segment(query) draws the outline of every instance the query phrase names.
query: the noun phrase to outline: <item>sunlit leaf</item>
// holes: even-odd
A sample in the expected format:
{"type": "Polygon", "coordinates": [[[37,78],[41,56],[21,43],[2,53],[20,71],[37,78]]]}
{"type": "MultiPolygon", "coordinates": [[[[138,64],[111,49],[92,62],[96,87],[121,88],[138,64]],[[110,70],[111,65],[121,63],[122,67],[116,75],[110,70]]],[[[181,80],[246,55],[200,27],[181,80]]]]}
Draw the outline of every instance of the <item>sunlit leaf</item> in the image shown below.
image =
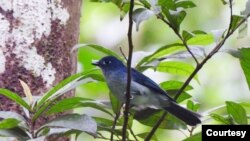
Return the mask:
{"type": "MultiPolygon", "coordinates": [[[[135,135],[141,138],[144,139],[145,139],[149,133],[150,132],[146,132],[142,133],[135,135]]],[[[154,141],[158,141],[157,136],[154,134],[150,140],[154,141]]]]}
{"type": "MultiPolygon", "coordinates": [[[[180,89],[183,85],[184,83],[179,81],[173,80],[169,80],[171,81],[167,81],[160,83],[161,88],[163,88],[165,90],[176,90],[180,89]]],[[[193,88],[193,87],[189,85],[184,89],[186,91],[194,89],[193,88]]]]}
{"type": "Polygon", "coordinates": [[[249,89],[250,89],[250,64],[249,66],[250,62],[250,54],[249,56],[250,52],[250,48],[241,48],[243,49],[239,49],[240,53],[240,60],[241,68],[243,69],[244,73],[249,89]]]}
{"type": "Polygon", "coordinates": [[[8,119],[4,119],[0,121],[0,129],[10,129],[16,127],[17,127],[20,122],[20,121],[14,118],[6,118],[8,119]]]}
{"type": "Polygon", "coordinates": [[[136,68],[139,69],[137,68],[141,67],[141,65],[147,62],[150,62],[155,59],[160,57],[165,56],[171,53],[173,53],[180,50],[185,50],[185,46],[184,48],[183,44],[177,43],[173,44],[167,45],[161,47],[150,55],[149,55],[145,57],[137,64],[136,68]]]}
{"type": "Polygon", "coordinates": [[[14,101],[18,104],[22,106],[27,109],[31,108],[30,107],[19,95],[7,89],[4,89],[0,88],[0,95],[2,95],[14,101]]]}
{"type": "Polygon", "coordinates": [[[190,100],[188,100],[187,103],[187,108],[195,112],[197,112],[200,107],[200,104],[198,103],[196,103],[190,100]]]}
{"type": "Polygon", "coordinates": [[[154,16],[154,12],[145,8],[139,8],[134,11],[133,12],[133,20],[136,24],[136,28],[137,32],[139,30],[139,26],[141,22],[147,20],[151,17],[154,16]]]}
{"type": "Polygon", "coordinates": [[[227,107],[227,111],[230,116],[233,117],[233,118],[235,121],[236,122],[239,124],[248,124],[246,110],[239,104],[231,101],[227,101],[226,103],[227,107]]]}
{"type": "Polygon", "coordinates": [[[109,96],[111,103],[113,111],[113,112],[117,114],[119,111],[122,105],[122,103],[110,92],[109,91],[109,96]]]}
{"type": "Polygon", "coordinates": [[[195,37],[189,39],[187,42],[188,45],[201,45],[203,46],[211,44],[214,42],[214,38],[212,34],[196,34],[196,36],[193,36],[195,37]]]}
{"type": "MultiPolygon", "coordinates": [[[[166,62],[161,62],[157,67],[157,71],[171,73],[169,74],[174,74],[182,76],[190,76],[190,74],[194,71],[194,67],[191,65],[187,63],[174,61],[168,61],[166,62]]],[[[193,77],[198,81],[198,77],[197,76],[193,77]]]]}
{"type": "Polygon", "coordinates": [[[183,140],[184,141],[201,141],[202,139],[202,134],[201,133],[197,133],[183,140]]]}
{"type": "Polygon", "coordinates": [[[211,117],[215,120],[221,123],[228,125],[230,125],[230,121],[226,118],[220,115],[213,113],[209,115],[211,116],[209,117],[211,117]]]}
{"type": "Polygon", "coordinates": [[[193,58],[193,56],[188,52],[191,51],[193,55],[197,58],[205,58],[206,56],[205,49],[201,47],[189,46],[189,51],[185,50],[183,51],[179,51],[173,54],[169,55],[165,57],[159,58],[160,61],[161,59],[161,61],[165,59],[184,59],[193,58]]]}

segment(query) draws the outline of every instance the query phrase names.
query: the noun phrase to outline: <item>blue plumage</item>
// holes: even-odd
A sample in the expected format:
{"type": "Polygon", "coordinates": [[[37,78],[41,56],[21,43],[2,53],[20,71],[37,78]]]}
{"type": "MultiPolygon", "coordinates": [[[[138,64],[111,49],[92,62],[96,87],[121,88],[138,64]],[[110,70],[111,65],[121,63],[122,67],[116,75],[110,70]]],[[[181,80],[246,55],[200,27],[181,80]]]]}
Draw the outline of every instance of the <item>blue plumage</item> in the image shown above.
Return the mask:
{"type": "MultiPolygon", "coordinates": [[[[131,94],[132,97],[131,102],[132,105],[141,106],[152,106],[163,109],[169,112],[174,115],[188,124],[193,126],[200,123],[199,115],[180,106],[163,90],[152,80],[143,74],[132,68],[131,94]]],[[[107,83],[110,90],[117,98],[123,102],[125,102],[125,97],[127,81],[127,69],[125,65],[121,61],[116,58],[112,56],[108,56],[103,58],[99,61],[91,64],[100,67],[105,77],[107,83]]]]}

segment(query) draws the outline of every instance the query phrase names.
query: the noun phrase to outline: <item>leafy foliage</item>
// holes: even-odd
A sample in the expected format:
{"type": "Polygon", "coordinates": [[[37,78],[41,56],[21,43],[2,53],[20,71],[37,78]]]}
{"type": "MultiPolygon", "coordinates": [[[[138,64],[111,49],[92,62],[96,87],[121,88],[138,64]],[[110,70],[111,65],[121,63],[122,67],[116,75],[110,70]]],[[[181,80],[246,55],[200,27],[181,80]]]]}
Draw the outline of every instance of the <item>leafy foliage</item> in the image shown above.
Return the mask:
{"type": "MultiPolygon", "coordinates": [[[[98,71],[93,70],[91,71],[74,74],[60,82],[41,97],[36,100],[25,81],[19,80],[24,90],[25,95],[28,100],[25,100],[17,94],[7,89],[0,89],[0,94],[12,100],[16,103],[23,107],[24,111],[28,111],[26,115],[21,115],[8,111],[0,111],[0,136],[9,137],[14,137],[20,140],[42,140],[46,137],[51,135],[66,136],[73,134],[77,137],[83,132],[87,133],[96,138],[110,139],[102,135],[103,132],[111,133],[119,140],[122,133],[121,129],[124,117],[118,115],[116,125],[114,125],[115,115],[121,112],[122,103],[109,92],[110,103],[101,102],[97,100],[79,97],[74,97],[63,99],[58,99],[64,94],[80,85],[95,82],[101,82],[105,81],[103,77],[98,71]],[[58,117],[51,121],[48,121],[37,130],[34,130],[32,126],[39,118],[44,117],[78,108],[87,108],[91,108],[102,112],[106,115],[102,117],[91,117],[85,114],[68,114],[58,117]]],[[[219,36],[199,30],[189,31],[180,26],[187,16],[187,9],[196,7],[195,3],[189,0],[140,0],[136,2],[136,8],[133,12],[133,20],[136,24],[137,32],[141,23],[153,17],[155,17],[165,23],[168,28],[172,29],[179,39],[172,43],[169,43],[162,46],[158,46],[155,51],[144,57],[137,63],[136,69],[142,72],[148,69],[153,68],[157,71],[191,78],[189,82],[175,79],[163,82],[159,85],[163,90],[167,91],[170,96],[175,97],[180,90],[180,94],[176,101],[177,103],[186,102],[187,108],[195,112],[199,110],[200,104],[193,101],[192,96],[187,91],[194,89],[189,83],[193,78],[199,83],[197,73],[204,64],[200,64],[213,56],[212,52],[217,52],[232,33],[239,28],[247,17],[250,8],[246,5],[246,9],[242,15],[231,15],[231,22],[228,29],[223,29],[219,36]],[[192,57],[189,51],[200,60],[195,67],[187,60],[192,57]],[[217,46],[207,55],[204,48],[209,45],[213,45],[214,42],[217,46]],[[199,58],[201,55],[203,59],[199,58]],[[191,75],[195,72],[195,75],[191,75]]],[[[127,140],[132,140],[130,135],[144,139],[151,133],[147,131],[137,134],[132,133],[135,120],[144,125],[151,127],[155,127],[155,125],[162,116],[164,112],[164,110],[148,108],[141,110],[134,110],[131,106],[130,113],[130,118],[127,132],[130,132],[127,140]]],[[[222,124],[248,124],[247,113],[244,107],[250,107],[248,103],[239,103],[227,101],[226,106],[222,107],[227,111],[222,115],[216,112],[210,113],[210,117],[222,124]]],[[[238,57],[250,89],[250,52],[249,48],[242,48],[237,51],[233,50],[227,51],[235,57],[238,57]]],[[[188,128],[186,124],[172,115],[168,114],[158,128],[170,130],[187,130],[188,128]]],[[[71,50],[73,51],[81,47],[88,48],[100,52],[104,55],[111,55],[116,57],[123,62],[125,60],[116,53],[100,45],[90,44],[78,44],[71,50]]],[[[129,1],[115,0],[90,0],[93,2],[110,2],[116,5],[120,11],[122,20],[126,14],[130,6],[129,1]]],[[[185,141],[195,141],[201,140],[201,134],[199,132],[185,139],[185,141]]],[[[150,140],[157,140],[155,133],[150,140]]],[[[226,1],[222,0],[225,5],[226,1]]]]}
{"type": "Polygon", "coordinates": [[[245,75],[245,79],[246,78],[249,89],[250,89],[250,64],[249,66],[250,62],[250,58],[249,54],[250,52],[250,48],[243,48],[239,50],[240,52],[240,63],[245,75]]]}

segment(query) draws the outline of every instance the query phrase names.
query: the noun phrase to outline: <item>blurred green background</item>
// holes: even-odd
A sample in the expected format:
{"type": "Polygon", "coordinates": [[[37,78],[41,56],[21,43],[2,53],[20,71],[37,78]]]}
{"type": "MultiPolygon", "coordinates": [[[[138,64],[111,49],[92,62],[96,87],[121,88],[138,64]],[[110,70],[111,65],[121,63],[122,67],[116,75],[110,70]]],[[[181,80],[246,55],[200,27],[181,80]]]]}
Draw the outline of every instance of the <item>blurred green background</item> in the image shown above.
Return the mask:
{"type": "MultiPolygon", "coordinates": [[[[193,100],[198,102],[202,105],[198,113],[205,114],[207,110],[225,104],[225,101],[250,101],[250,96],[249,91],[243,72],[240,67],[239,60],[225,53],[219,53],[207,62],[203,69],[198,74],[200,84],[192,80],[191,85],[195,88],[189,93],[193,96],[193,100]]],[[[82,13],[80,29],[80,43],[85,43],[98,44],[113,50],[120,54],[119,47],[122,47],[125,53],[127,53],[127,39],[128,17],[126,16],[124,20],[120,22],[119,10],[113,3],[97,3],[84,0],[82,7],[82,13]]],[[[227,28],[229,20],[229,10],[228,6],[223,5],[220,0],[193,0],[197,7],[188,10],[187,16],[181,26],[182,29],[191,30],[195,30],[199,29],[210,33],[214,31],[227,28]]],[[[134,47],[134,52],[140,53],[153,51],[163,45],[172,43],[178,39],[171,29],[170,29],[161,21],[151,17],[149,20],[142,23],[138,32],[134,29],[133,35],[134,47]]],[[[81,86],[77,88],[76,94],[83,97],[102,100],[108,100],[108,90],[106,84],[101,82],[99,83],[92,83],[81,86]]],[[[100,59],[104,55],[89,48],[79,48],[78,61],[78,71],[80,72],[92,69],[91,60],[100,59]]],[[[249,41],[250,35],[240,39],[237,39],[237,32],[226,43],[222,49],[234,48],[249,47],[250,43],[249,41]]],[[[156,134],[160,141],[164,140],[181,140],[185,138],[182,132],[178,131],[162,130],[158,130],[156,134]]],[[[144,73],[158,83],[175,78],[175,76],[154,72],[149,70],[144,73]]],[[[234,1],[234,14],[239,14],[245,7],[246,0],[234,1]]],[[[137,122],[134,122],[133,128],[136,134],[151,129],[149,127],[144,126],[137,122]]],[[[78,109],[77,112],[83,112],[92,116],[99,116],[103,113],[92,109],[85,108],[83,109],[78,109]]],[[[94,138],[86,134],[82,134],[79,139],[79,141],[88,141],[95,140],[94,138]]],[[[203,123],[208,124],[214,123],[213,121],[207,121],[203,123]]],[[[206,48],[210,51],[214,44],[206,48]]],[[[185,81],[185,77],[180,80],[185,81]]]]}

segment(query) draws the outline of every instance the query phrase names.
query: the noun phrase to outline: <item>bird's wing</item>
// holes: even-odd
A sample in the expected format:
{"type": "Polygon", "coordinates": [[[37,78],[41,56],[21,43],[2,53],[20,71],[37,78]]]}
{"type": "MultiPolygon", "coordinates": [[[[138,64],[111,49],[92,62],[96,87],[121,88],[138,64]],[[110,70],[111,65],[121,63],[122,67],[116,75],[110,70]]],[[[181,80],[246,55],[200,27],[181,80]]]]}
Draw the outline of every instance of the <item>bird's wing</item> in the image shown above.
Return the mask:
{"type": "Polygon", "coordinates": [[[149,78],[143,74],[134,69],[132,69],[132,79],[136,82],[146,87],[147,87],[152,90],[156,92],[157,92],[157,94],[163,95],[169,97],[167,98],[174,101],[173,98],[172,98],[163,90],[157,85],[159,84],[157,84],[149,78]]]}

